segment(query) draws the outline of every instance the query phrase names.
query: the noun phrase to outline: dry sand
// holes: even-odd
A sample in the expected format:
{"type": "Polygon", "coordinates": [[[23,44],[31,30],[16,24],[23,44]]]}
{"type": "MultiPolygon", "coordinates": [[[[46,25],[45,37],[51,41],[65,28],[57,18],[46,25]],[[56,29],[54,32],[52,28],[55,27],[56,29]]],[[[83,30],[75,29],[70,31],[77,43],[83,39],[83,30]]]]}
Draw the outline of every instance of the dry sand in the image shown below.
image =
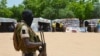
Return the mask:
{"type": "MultiPolygon", "coordinates": [[[[45,32],[44,35],[45,35],[45,39],[47,43],[47,56],[100,56],[100,33],[73,33],[59,32],[45,32]]],[[[18,52],[14,50],[13,45],[12,37],[13,33],[0,33],[0,56],[21,56],[21,52],[20,51],[18,52]]],[[[40,34],[38,33],[37,33],[38,35],[40,34]]]]}

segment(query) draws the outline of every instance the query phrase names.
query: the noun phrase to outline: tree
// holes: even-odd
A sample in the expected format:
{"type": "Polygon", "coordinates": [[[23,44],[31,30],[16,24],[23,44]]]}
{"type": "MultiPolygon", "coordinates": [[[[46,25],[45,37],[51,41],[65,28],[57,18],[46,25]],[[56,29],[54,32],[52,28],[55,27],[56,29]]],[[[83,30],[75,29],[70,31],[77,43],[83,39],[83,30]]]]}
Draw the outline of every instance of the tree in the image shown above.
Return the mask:
{"type": "Polygon", "coordinates": [[[69,10],[65,9],[60,9],[59,12],[59,18],[74,18],[75,16],[73,12],[69,10]]]}
{"type": "Polygon", "coordinates": [[[6,8],[7,6],[6,7],[7,1],[8,0],[1,0],[0,3],[0,8],[6,8]]]}
{"type": "Polygon", "coordinates": [[[46,3],[45,5],[45,0],[24,0],[23,4],[24,4],[26,9],[31,9],[33,12],[35,17],[40,17],[41,16],[41,12],[44,10],[46,3]]]}
{"type": "Polygon", "coordinates": [[[96,3],[94,6],[94,10],[92,15],[93,17],[91,18],[100,18],[100,3],[96,3]]]}
{"type": "Polygon", "coordinates": [[[69,6],[69,10],[73,11],[74,15],[75,13],[76,18],[83,19],[84,19],[85,15],[84,14],[85,9],[84,6],[85,8],[84,4],[80,4],[79,2],[72,2],[69,6]]]}
{"type": "Polygon", "coordinates": [[[92,3],[99,2],[99,0],[92,0],[92,3]]]}
{"type": "Polygon", "coordinates": [[[2,8],[4,9],[0,9],[0,17],[7,17],[5,18],[11,17],[13,13],[8,9],[2,8]]]}
{"type": "Polygon", "coordinates": [[[8,9],[10,8],[7,8],[6,3],[7,5],[7,0],[1,0],[0,3],[0,17],[11,17],[13,13],[8,9]]]}
{"type": "Polygon", "coordinates": [[[93,15],[92,15],[94,8],[93,3],[91,2],[87,2],[85,5],[85,19],[91,19],[93,15]]]}
{"type": "Polygon", "coordinates": [[[54,19],[59,18],[59,19],[64,18],[71,18],[73,17],[78,18],[83,20],[93,18],[97,18],[99,17],[100,19],[100,14],[99,10],[100,11],[99,7],[100,5],[96,3],[100,0],[24,0],[22,5],[21,3],[19,6],[14,6],[9,8],[6,6],[7,2],[6,1],[8,0],[0,0],[0,17],[8,17],[15,18],[19,21],[21,18],[21,14],[24,9],[29,9],[33,11],[34,17],[42,17],[50,19],[54,19]]]}
{"type": "Polygon", "coordinates": [[[15,6],[14,6],[10,9],[13,13],[12,18],[16,18],[19,22],[21,18],[21,14],[24,9],[24,6],[22,5],[17,6],[19,7],[15,6]]]}
{"type": "Polygon", "coordinates": [[[47,7],[47,8],[43,10],[42,15],[42,17],[50,19],[55,19],[56,18],[55,15],[56,15],[55,10],[51,7],[47,7]]]}
{"type": "MultiPolygon", "coordinates": [[[[40,17],[43,16],[43,17],[47,17],[48,15],[45,14],[48,14],[48,13],[46,13],[44,14],[44,12],[49,10],[49,14],[51,10],[53,10],[53,15],[55,15],[55,17],[54,18],[59,18],[59,10],[66,7],[66,0],[24,0],[23,4],[24,2],[25,8],[31,9],[33,11],[35,17],[40,17]],[[43,15],[45,15],[45,16],[43,16],[43,15]],[[50,8],[47,8],[50,7],[50,8]],[[52,8],[52,9],[49,9],[52,8]],[[43,15],[42,15],[43,14],[43,15]]],[[[51,13],[52,14],[52,13],[51,13]]],[[[50,17],[49,17],[50,18],[50,17]]],[[[51,17],[52,18],[52,17],[51,17]]]]}

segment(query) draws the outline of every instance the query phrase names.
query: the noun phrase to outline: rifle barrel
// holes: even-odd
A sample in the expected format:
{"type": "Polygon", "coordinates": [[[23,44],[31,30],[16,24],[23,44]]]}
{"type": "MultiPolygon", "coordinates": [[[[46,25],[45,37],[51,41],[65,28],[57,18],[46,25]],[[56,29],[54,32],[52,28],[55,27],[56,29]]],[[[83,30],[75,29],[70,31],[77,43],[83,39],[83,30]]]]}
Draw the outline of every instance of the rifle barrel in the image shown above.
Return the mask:
{"type": "Polygon", "coordinates": [[[45,40],[43,31],[40,31],[41,39],[42,42],[45,43],[45,40]]]}

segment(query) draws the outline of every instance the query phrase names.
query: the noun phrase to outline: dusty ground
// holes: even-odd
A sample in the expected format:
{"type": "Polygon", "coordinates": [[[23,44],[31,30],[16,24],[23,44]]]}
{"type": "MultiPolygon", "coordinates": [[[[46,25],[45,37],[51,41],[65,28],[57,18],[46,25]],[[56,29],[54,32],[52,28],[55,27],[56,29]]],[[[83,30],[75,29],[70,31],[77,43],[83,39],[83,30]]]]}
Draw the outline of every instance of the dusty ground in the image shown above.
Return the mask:
{"type": "MultiPolygon", "coordinates": [[[[45,33],[45,37],[47,44],[47,52],[48,56],[100,56],[100,33],[72,33],[58,32],[45,32],[44,35],[45,33]]],[[[18,52],[14,50],[13,45],[12,37],[13,33],[0,33],[0,56],[21,56],[21,52],[18,52]]],[[[39,34],[38,32],[37,34],[39,34]]]]}

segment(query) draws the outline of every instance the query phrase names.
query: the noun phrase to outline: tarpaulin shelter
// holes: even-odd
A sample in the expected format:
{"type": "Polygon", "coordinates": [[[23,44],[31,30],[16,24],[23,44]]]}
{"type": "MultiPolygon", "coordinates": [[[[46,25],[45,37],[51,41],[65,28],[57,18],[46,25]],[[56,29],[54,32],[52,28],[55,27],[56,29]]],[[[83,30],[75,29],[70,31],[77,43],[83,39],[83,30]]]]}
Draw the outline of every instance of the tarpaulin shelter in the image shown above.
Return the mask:
{"type": "Polygon", "coordinates": [[[0,18],[0,32],[12,32],[14,30],[15,26],[15,25],[17,22],[17,20],[9,18],[0,18]]]}
{"type": "Polygon", "coordinates": [[[88,22],[88,27],[87,31],[90,32],[97,32],[97,25],[100,19],[87,19],[89,20],[84,20],[83,24],[85,28],[86,26],[86,22],[88,22]]]}
{"type": "Polygon", "coordinates": [[[34,18],[34,19],[31,26],[34,31],[40,31],[41,30],[46,31],[50,31],[51,21],[51,20],[43,18],[39,17],[41,18],[34,18]]]}
{"type": "MultiPolygon", "coordinates": [[[[58,24],[59,23],[63,23],[64,30],[66,27],[79,27],[80,23],[79,19],[77,18],[65,18],[63,19],[58,19],[52,20],[52,22],[56,22],[58,24]]],[[[57,29],[57,26],[56,27],[57,29]]],[[[59,27],[58,26],[58,28],[59,28],[59,27]]]]}

